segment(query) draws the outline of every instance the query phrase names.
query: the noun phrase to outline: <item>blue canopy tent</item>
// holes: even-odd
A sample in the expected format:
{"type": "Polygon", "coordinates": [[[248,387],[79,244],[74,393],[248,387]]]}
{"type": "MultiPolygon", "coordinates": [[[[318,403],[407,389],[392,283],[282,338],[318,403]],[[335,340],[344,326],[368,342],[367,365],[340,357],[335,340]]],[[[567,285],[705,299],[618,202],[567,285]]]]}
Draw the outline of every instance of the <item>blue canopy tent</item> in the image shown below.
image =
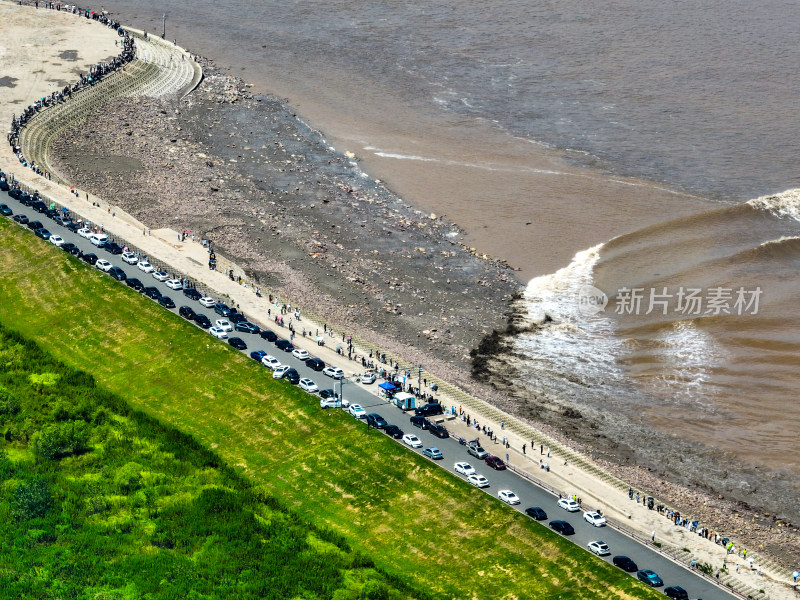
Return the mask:
{"type": "Polygon", "coordinates": [[[391,383],[389,382],[384,382],[379,385],[380,388],[388,392],[389,391],[393,391],[399,389],[391,383]]]}

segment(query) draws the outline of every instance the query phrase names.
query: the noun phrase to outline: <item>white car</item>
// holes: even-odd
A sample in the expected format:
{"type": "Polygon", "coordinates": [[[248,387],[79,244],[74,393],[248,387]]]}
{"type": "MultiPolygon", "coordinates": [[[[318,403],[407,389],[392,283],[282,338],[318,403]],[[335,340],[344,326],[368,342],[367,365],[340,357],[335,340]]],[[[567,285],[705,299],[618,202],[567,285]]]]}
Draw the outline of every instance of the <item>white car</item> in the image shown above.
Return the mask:
{"type": "Polygon", "coordinates": [[[299,387],[305,391],[309,393],[315,393],[319,391],[318,386],[309,378],[301,378],[299,382],[299,387]]]}
{"type": "Polygon", "coordinates": [[[166,272],[162,271],[157,271],[152,273],[152,276],[157,280],[161,282],[165,282],[169,279],[169,275],[166,272]]]}
{"type": "Polygon", "coordinates": [[[591,512],[585,512],[584,516],[584,520],[589,523],[597,527],[601,527],[606,525],[607,523],[606,517],[602,516],[599,512],[589,511],[591,512]]]}
{"type": "Polygon", "coordinates": [[[416,448],[421,448],[423,445],[417,436],[413,434],[405,434],[402,439],[403,443],[411,447],[416,448]]]}
{"type": "Polygon", "coordinates": [[[125,252],[121,255],[121,259],[127,264],[134,265],[138,263],[138,259],[135,254],[136,253],[130,252],[125,252]]]}
{"type": "Polygon", "coordinates": [[[519,498],[513,491],[509,490],[500,490],[498,493],[498,498],[504,502],[510,505],[515,505],[521,502],[519,498]]]}
{"type": "Polygon", "coordinates": [[[108,261],[104,259],[99,259],[95,264],[96,268],[102,271],[107,272],[111,269],[113,265],[108,261]]]}
{"type": "MultiPolygon", "coordinates": [[[[349,407],[349,411],[352,416],[358,419],[366,418],[366,412],[360,404],[354,404],[349,407]]],[[[421,446],[421,441],[420,444],[421,446]]]]}
{"type": "Polygon", "coordinates": [[[166,286],[174,290],[179,290],[183,289],[183,284],[181,280],[179,279],[171,279],[166,281],[166,286]]]}
{"type": "Polygon", "coordinates": [[[558,505],[569,512],[580,512],[580,507],[576,501],[569,498],[560,498],[558,501],[558,505]]]}
{"type": "Polygon", "coordinates": [[[485,488],[490,486],[489,481],[483,476],[479,474],[475,473],[467,477],[467,481],[473,485],[479,488],[485,488]]]}
{"type": "Polygon", "coordinates": [[[308,352],[306,350],[298,348],[296,348],[292,351],[292,355],[301,360],[307,360],[310,356],[308,352]]]}
{"type": "Polygon", "coordinates": [[[140,261],[137,263],[137,267],[142,271],[146,273],[151,273],[155,271],[155,269],[149,262],[145,261],[140,261]]]}
{"type": "Polygon", "coordinates": [[[202,297],[198,302],[203,306],[207,308],[210,308],[216,305],[216,300],[210,297],[202,297]]]}
{"type": "Polygon", "coordinates": [[[371,384],[375,382],[377,378],[376,374],[372,370],[361,375],[360,380],[361,384],[371,384]]]}
{"type": "Polygon", "coordinates": [[[219,339],[227,339],[227,332],[217,327],[211,327],[208,331],[211,335],[218,338],[219,339]]]}
{"type": "Polygon", "coordinates": [[[323,374],[337,380],[344,378],[344,373],[342,369],[338,367],[332,366],[328,366],[323,370],[323,374]]]}
{"type": "Polygon", "coordinates": [[[287,365],[282,365],[275,369],[273,373],[273,379],[282,379],[286,372],[291,368],[287,365]]]}
{"type": "Polygon", "coordinates": [[[59,236],[57,235],[51,235],[49,239],[50,243],[57,247],[61,247],[65,242],[65,240],[59,236]]]}
{"type": "Polygon", "coordinates": [[[261,361],[264,366],[273,370],[275,370],[283,366],[276,358],[270,355],[265,355],[261,361]]]}
{"type": "Polygon", "coordinates": [[[233,332],[233,327],[228,320],[221,319],[215,321],[215,326],[219,329],[226,332],[233,332]]]}
{"type": "Polygon", "coordinates": [[[601,540],[599,540],[590,542],[587,546],[589,550],[599,556],[605,556],[611,554],[609,546],[601,540]]]}
{"type": "Polygon", "coordinates": [[[349,408],[349,401],[333,397],[326,398],[320,398],[320,408],[349,408]]]}
{"type": "Polygon", "coordinates": [[[456,462],[454,465],[454,470],[458,473],[462,474],[466,476],[472,475],[476,473],[475,469],[467,462],[456,462]]]}
{"type": "Polygon", "coordinates": [[[84,238],[88,238],[93,233],[90,229],[86,228],[82,228],[77,231],[78,235],[79,235],[84,238]]]}

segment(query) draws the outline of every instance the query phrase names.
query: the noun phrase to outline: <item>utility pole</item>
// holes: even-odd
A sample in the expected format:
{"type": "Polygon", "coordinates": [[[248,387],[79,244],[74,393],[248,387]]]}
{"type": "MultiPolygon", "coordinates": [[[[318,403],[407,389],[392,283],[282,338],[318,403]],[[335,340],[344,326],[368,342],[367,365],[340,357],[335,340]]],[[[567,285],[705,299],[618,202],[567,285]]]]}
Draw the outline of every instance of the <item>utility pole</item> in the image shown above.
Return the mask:
{"type": "Polygon", "coordinates": [[[163,22],[162,39],[165,39],[166,29],[166,25],[167,13],[163,13],[163,22]]]}
{"type": "Polygon", "coordinates": [[[343,391],[344,379],[344,375],[342,378],[338,380],[339,382],[339,386],[340,390],[339,395],[339,399],[342,404],[344,404],[343,391]]]}

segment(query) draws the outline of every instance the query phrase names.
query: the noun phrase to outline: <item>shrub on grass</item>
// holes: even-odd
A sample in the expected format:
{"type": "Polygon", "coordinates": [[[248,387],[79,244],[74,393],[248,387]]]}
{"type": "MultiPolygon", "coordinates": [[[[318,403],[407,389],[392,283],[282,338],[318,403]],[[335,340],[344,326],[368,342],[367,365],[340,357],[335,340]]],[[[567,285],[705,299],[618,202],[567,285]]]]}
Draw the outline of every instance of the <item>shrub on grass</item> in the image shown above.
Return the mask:
{"type": "Polygon", "coordinates": [[[117,471],[114,479],[115,483],[119,488],[121,492],[127,495],[139,489],[142,482],[141,473],[143,466],[135,462],[128,462],[119,469],[117,471]]]}
{"type": "Polygon", "coordinates": [[[89,430],[85,422],[67,422],[54,424],[44,427],[35,437],[34,444],[34,452],[39,457],[51,460],[56,460],[68,456],[84,452],[87,448],[89,436],[89,430]]]}
{"type": "Polygon", "coordinates": [[[0,422],[2,422],[2,417],[7,415],[12,416],[18,414],[21,408],[19,401],[10,393],[5,389],[0,388],[0,422]]]}
{"type": "Polygon", "coordinates": [[[12,501],[13,512],[16,517],[21,520],[27,520],[44,517],[47,512],[53,505],[53,501],[48,483],[41,479],[36,479],[28,483],[24,483],[17,487],[13,494],[12,501]]]}

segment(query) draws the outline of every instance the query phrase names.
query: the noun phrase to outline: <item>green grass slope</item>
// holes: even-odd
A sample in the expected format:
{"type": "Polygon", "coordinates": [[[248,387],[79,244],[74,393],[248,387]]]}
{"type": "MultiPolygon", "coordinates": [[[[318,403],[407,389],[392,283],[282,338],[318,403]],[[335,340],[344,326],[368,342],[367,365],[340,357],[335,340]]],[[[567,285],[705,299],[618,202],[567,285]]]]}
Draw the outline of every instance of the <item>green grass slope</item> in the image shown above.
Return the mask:
{"type": "Polygon", "coordinates": [[[146,299],[43,242],[4,219],[0,224],[0,322],[35,340],[68,365],[91,372],[98,383],[142,411],[190,435],[244,473],[256,486],[320,527],[338,532],[354,547],[370,556],[381,569],[441,598],[656,598],[655,592],[458,479],[338,411],[320,411],[317,400],[283,382],[272,380],[267,370],[146,299]]]}
{"type": "Polygon", "coordinates": [[[122,400],[96,387],[92,377],[56,361],[19,335],[0,328],[0,543],[0,598],[146,598],[159,599],[192,598],[281,599],[290,598],[402,598],[417,596],[406,587],[396,588],[359,553],[351,550],[341,536],[312,526],[265,495],[253,492],[249,483],[191,438],[131,409],[122,400]]]}

